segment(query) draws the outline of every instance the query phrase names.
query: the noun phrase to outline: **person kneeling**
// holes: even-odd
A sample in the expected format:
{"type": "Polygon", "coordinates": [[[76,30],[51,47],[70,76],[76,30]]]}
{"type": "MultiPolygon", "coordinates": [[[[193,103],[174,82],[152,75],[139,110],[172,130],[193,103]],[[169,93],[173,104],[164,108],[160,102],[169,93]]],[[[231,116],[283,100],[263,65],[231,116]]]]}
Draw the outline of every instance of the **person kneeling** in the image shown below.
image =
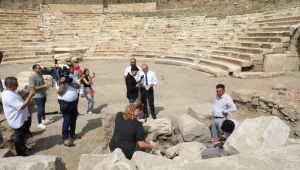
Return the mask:
{"type": "Polygon", "coordinates": [[[140,114],[143,107],[142,103],[138,102],[134,102],[134,103],[130,105],[126,105],[125,112],[118,112],[116,116],[115,123],[115,127],[113,136],[109,144],[110,151],[113,152],[116,148],[120,148],[126,157],[127,159],[131,159],[133,155],[136,150],[136,145],[137,143],[139,147],[144,148],[148,148],[152,150],[152,151],[156,151],[156,147],[145,142],[144,130],[141,122],[138,121],[137,118],[140,114]]]}
{"type": "Polygon", "coordinates": [[[222,122],[221,130],[224,132],[223,135],[222,135],[218,138],[209,139],[208,141],[212,143],[220,141],[226,141],[233,131],[234,131],[235,127],[237,127],[239,123],[237,121],[233,120],[224,120],[223,124],[222,122]]]}

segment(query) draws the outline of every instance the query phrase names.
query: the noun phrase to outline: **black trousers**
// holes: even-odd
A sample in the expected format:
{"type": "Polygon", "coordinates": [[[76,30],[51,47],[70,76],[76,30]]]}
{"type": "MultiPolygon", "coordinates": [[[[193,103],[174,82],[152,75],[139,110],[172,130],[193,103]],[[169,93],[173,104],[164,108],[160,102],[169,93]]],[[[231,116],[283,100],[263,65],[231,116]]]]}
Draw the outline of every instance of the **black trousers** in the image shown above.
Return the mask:
{"type": "Polygon", "coordinates": [[[149,103],[149,106],[151,111],[151,115],[154,116],[155,116],[154,100],[154,90],[151,86],[151,88],[147,90],[145,88],[141,88],[141,102],[142,102],[144,106],[143,109],[144,115],[148,116],[147,104],[149,103]],[[147,101],[148,99],[148,103],[147,101]]]}
{"type": "Polygon", "coordinates": [[[23,156],[25,154],[24,149],[26,148],[25,141],[25,130],[26,124],[27,122],[25,121],[23,125],[17,129],[14,129],[14,143],[17,155],[18,156],[23,156]]]}

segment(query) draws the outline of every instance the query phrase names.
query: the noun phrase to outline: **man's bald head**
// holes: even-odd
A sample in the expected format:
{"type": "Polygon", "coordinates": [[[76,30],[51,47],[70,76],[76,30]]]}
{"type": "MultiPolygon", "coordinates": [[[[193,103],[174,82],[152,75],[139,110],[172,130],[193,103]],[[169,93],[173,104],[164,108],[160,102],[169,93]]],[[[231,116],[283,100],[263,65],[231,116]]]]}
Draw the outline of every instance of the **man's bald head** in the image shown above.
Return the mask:
{"type": "Polygon", "coordinates": [[[147,64],[143,64],[142,67],[143,72],[148,72],[149,68],[147,64]]]}
{"type": "Polygon", "coordinates": [[[134,58],[133,57],[130,61],[130,65],[132,66],[136,66],[136,59],[134,58]]]}

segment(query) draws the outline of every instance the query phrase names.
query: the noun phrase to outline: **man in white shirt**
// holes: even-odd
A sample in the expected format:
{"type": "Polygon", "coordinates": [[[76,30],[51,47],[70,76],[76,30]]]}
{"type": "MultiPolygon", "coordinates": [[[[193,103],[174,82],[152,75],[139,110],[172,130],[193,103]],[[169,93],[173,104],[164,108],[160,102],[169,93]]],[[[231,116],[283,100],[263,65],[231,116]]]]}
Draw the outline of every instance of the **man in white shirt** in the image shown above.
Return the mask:
{"type": "Polygon", "coordinates": [[[35,93],[33,89],[29,94],[29,95],[25,101],[22,98],[16,91],[19,85],[17,79],[14,77],[6,77],[4,85],[5,83],[6,89],[3,91],[2,96],[2,101],[4,112],[6,118],[8,123],[13,130],[14,128],[14,143],[17,155],[18,156],[28,156],[25,152],[26,148],[25,141],[25,130],[26,122],[28,119],[29,114],[28,107],[27,107],[35,93]]]}
{"type": "Polygon", "coordinates": [[[141,92],[141,100],[144,105],[143,111],[144,113],[144,117],[142,118],[146,118],[150,115],[148,115],[147,104],[147,99],[149,104],[151,112],[151,115],[153,119],[156,119],[156,117],[154,105],[154,91],[153,86],[157,86],[157,79],[155,74],[153,71],[149,71],[149,68],[147,64],[143,64],[142,67],[143,72],[139,75],[139,79],[141,80],[141,87],[142,85],[141,92]],[[142,77],[143,75],[143,79],[141,79],[142,77]]]}
{"type": "Polygon", "coordinates": [[[218,138],[219,136],[219,130],[224,120],[226,120],[227,116],[233,112],[234,112],[237,110],[235,105],[231,97],[225,93],[225,86],[222,84],[218,84],[216,87],[216,91],[217,93],[215,97],[213,106],[209,118],[212,122],[211,128],[212,138],[218,138]]]}
{"type": "Polygon", "coordinates": [[[131,73],[131,68],[132,66],[136,66],[139,70],[137,73],[137,75],[133,77],[137,80],[135,81],[140,81],[137,79],[141,76],[140,75],[142,69],[138,66],[136,64],[136,59],[134,58],[133,57],[130,61],[130,66],[127,67],[124,72],[124,79],[126,79],[126,75],[127,77],[128,73],[131,73]]]}
{"type": "Polygon", "coordinates": [[[80,139],[80,137],[75,134],[77,115],[77,105],[78,91],[76,90],[80,89],[80,86],[75,77],[71,76],[69,77],[72,78],[72,82],[67,82],[66,77],[62,76],[60,79],[60,83],[56,83],[56,88],[58,96],[58,100],[60,105],[60,110],[62,113],[64,121],[63,120],[62,131],[62,138],[65,146],[72,146],[73,144],[74,143],[70,140],[73,139],[80,139]]]}

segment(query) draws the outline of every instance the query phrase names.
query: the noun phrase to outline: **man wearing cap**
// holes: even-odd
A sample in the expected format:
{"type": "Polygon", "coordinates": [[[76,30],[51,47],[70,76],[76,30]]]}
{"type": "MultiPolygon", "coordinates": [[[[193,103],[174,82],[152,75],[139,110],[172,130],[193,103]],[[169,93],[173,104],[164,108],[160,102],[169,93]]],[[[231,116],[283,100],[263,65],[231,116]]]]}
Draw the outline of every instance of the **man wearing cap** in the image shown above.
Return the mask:
{"type": "Polygon", "coordinates": [[[31,74],[28,80],[29,84],[29,87],[34,90],[35,90],[35,94],[33,97],[38,109],[37,117],[38,121],[38,123],[37,127],[43,129],[44,129],[47,127],[44,125],[52,123],[53,120],[46,119],[45,112],[46,95],[46,91],[50,86],[50,84],[49,83],[45,83],[42,74],[42,69],[39,64],[34,64],[32,67],[32,68],[34,72],[35,73],[31,74]]]}
{"type": "Polygon", "coordinates": [[[219,135],[219,130],[224,120],[226,120],[227,116],[233,112],[235,112],[237,109],[231,97],[225,93],[225,87],[223,84],[219,84],[216,86],[216,90],[217,94],[215,96],[214,103],[209,118],[212,122],[211,128],[212,138],[217,138],[221,135],[219,135]]]}
{"type": "MultiPolygon", "coordinates": [[[[74,76],[71,75],[68,77],[72,79],[72,81],[68,83],[65,76],[59,78],[61,79],[56,84],[56,88],[58,96],[58,100],[60,107],[60,112],[61,110],[63,116],[62,135],[63,142],[65,146],[72,146],[73,144],[74,143],[70,140],[73,139],[80,139],[80,137],[79,136],[75,134],[76,125],[77,117],[77,105],[78,93],[78,89],[80,89],[80,86],[78,82],[74,76]]],[[[63,70],[66,67],[66,69],[69,69],[69,66],[63,66],[63,70]]]]}

